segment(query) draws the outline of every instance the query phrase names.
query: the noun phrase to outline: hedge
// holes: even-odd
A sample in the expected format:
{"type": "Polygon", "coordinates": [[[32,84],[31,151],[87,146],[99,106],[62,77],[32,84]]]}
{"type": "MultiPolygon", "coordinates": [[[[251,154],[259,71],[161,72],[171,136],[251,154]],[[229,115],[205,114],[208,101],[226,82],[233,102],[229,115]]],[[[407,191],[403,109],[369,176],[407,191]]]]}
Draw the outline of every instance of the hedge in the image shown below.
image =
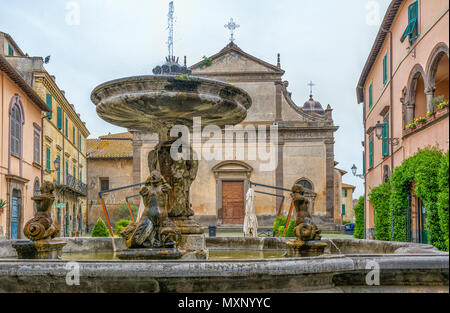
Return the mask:
{"type": "Polygon", "coordinates": [[[357,204],[354,208],[355,216],[355,225],[353,237],[359,239],[363,239],[365,230],[364,227],[364,197],[360,197],[357,204]]]}
{"type": "Polygon", "coordinates": [[[390,196],[391,192],[390,189],[391,187],[389,182],[386,182],[372,189],[369,195],[369,199],[374,209],[374,226],[375,230],[374,234],[376,240],[387,241],[391,241],[391,213],[390,196]]]}

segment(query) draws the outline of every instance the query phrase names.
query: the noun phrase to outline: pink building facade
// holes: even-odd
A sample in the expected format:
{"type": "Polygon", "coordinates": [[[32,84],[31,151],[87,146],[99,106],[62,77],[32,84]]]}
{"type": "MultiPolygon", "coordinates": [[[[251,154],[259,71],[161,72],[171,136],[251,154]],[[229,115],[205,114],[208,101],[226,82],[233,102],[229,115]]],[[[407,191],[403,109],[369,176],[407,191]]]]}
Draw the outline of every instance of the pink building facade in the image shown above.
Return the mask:
{"type": "MultiPolygon", "coordinates": [[[[364,148],[365,200],[365,220],[366,238],[372,238],[374,225],[374,211],[368,199],[368,195],[372,189],[387,180],[395,169],[406,159],[414,155],[420,148],[435,147],[443,151],[449,151],[449,121],[448,108],[441,104],[449,101],[449,0],[393,0],[388,9],[362,73],[357,88],[358,102],[363,104],[365,133],[364,148]],[[376,124],[384,124],[382,138],[378,139],[375,133],[376,124]]],[[[420,199],[413,199],[412,207],[420,211],[420,199]]]]}
{"type": "Polygon", "coordinates": [[[31,199],[35,193],[39,192],[42,179],[42,153],[41,149],[42,135],[42,113],[50,110],[47,106],[6,60],[1,54],[0,57],[0,179],[0,199],[6,201],[6,206],[0,209],[0,238],[17,239],[23,238],[23,229],[24,223],[34,216],[34,204],[31,199]]]}

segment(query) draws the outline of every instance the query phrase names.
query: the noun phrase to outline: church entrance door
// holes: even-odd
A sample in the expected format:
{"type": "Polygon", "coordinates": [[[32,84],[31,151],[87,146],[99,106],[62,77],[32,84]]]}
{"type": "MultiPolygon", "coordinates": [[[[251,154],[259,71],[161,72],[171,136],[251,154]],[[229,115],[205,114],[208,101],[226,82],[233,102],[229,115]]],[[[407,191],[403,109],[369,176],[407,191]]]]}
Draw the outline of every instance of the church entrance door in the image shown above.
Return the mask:
{"type": "Polygon", "coordinates": [[[245,215],[244,200],[244,181],[223,181],[222,186],[222,199],[223,219],[222,224],[229,225],[239,225],[243,224],[245,215]]]}

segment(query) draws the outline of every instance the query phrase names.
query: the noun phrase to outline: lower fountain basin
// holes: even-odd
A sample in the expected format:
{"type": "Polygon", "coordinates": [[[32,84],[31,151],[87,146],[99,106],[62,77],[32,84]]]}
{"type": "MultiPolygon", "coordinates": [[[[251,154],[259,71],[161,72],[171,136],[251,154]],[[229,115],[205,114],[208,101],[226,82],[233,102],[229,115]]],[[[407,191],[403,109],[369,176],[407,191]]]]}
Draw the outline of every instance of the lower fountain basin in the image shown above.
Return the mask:
{"type": "MultiPolygon", "coordinates": [[[[271,251],[282,253],[286,245],[286,238],[207,238],[207,245],[210,255],[210,260],[175,260],[141,261],[108,260],[105,256],[89,260],[82,258],[79,253],[90,251],[112,255],[116,252],[122,251],[126,248],[121,238],[65,238],[67,244],[63,251],[63,260],[28,260],[6,259],[0,260],[0,292],[105,292],[296,292],[320,291],[341,292],[449,292],[449,254],[438,251],[430,245],[345,239],[331,239],[336,246],[329,244],[325,255],[314,257],[305,257],[283,258],[277,255],[272,257],[264,258],[271,251]],[[66,285],[66,275],[73,270],[74,263],[78,265],[81,274],[79,287],[66,285]],[[369,286],[366,282],[367,274],[373,270],[375,263],[380,268],[380,285],[369,286]],[[241,254],[244,260],[236,255],[242,250],[249,254],[241,254]],[[214,259],[215,252],[222,256],[214,259]]],[[[10,242],[0,242],[0,257],[14,258],[10,242]]]]}

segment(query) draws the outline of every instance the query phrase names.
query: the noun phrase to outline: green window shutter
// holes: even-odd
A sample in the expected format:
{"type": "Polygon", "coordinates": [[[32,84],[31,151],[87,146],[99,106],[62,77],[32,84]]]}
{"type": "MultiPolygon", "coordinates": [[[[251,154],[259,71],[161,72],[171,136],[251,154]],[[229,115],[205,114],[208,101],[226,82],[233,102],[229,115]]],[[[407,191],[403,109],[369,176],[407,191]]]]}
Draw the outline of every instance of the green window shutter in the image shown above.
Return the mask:
{"type": "Polygon", "coordinates": [[[384,86],[386,84],[388,80],[387,65],[387,52],[383,58],[383,82],[384,86]]]}
{"type": "Polygon", "coordinates": [[[342,204],[342,215],[345,215],[346,213],[346,209],[345,204],[342,204]]]}
{"type": "Polygon", "coordinates": [[[77,167],[73,166],[73,177],[76,178],[76,168],[77,167]]]}
{"type": "Polygon", "coordinates": [[[50,112],[49,113],[48,111],[46,116],[50,119],[52,119],[52,95],[48,93],[46,95],[46,103],[49,108],[50,108],[50,112]]]}
{"type": "Polygon", "coordinates": [[[66,185],[68,182],[69,167],[69,163],[66,161],[65,173],[66,177],[66,185]]]}
{"type": "Polygon", "coordinates": [[[79,173],[79,181],[82,182],[82,171],[80,168],[79,173]]]}
{"type": "MultiPolygon", "coordinates": [[[[60,166],[57,171],[57,184],[60,185],[61,183],[61,166],[60,166]]],[[[57,159],[60,160],[60,156],[57,156],[57,159]]]]}
{"type": "Polygon", "coordinates": [[[387,139],[389,138],[389,126],[388,122],[386,122],[383,124],[384,126],[382,134],[383,141],[382,144],[382,152],[383,156],[388,156],[389,154],[389,143],[387,139]]]}
{"type": "Polygon", "coordinates": [[[46,147],[46,169],[50,171],[51,169],[51,152],[49,147],[46,147]]]}
{"type": "Polygon", "coordinates": [[[65,122],[65,136],[68,137],[68,120],[66,117],[65,122]]]}
{"type": "Polygon", "coordinates": [[[75,146],[75,140],[76,142],[75,135],[75,127],[73,127],[73,143],[75,146]]]}
{"type": "Polygon", "coordinates": [[[79,135],[78,142],[78,147],[80,151],[81,149],[81,135],[79,135]]]}
{"type": "Polygon", "coordinates": [[[366,172],[366,168],[365,157],[365,153],[363,150],[363,176],[366,172]]]}
{"type": "Polygon", "coordinates": [[[373,158],[373,141],[372,137],[369,141],[369,168],[372,168],[373,166],[374,161],[373,158]]]}
{"type": "Polygon", "coordinates": [[[372,108],[373,104],[373,87],[372,82],[369,86],[369,111],[372,108]]]}
{"type": "Polygon", "coordinates": [[[11,47],[12,46],[8,44],[8,56],[14,56],[14,49],[11,47]]]}
{"type": "Polygon", "coordinates": [[[62,110],[60,106],[58,106],[57,109],[57,128],[60,130],[62,130],[62,110]]]}
{"type": "Polygon", "coordinates": [[[408,8],[408,24],[406,29],[400,40],[401,40],[402,43],[409,35],[409,41],[411,42],[418,37],[419,33],[419,10],[418,1],[414,1],[408,8]]]}

